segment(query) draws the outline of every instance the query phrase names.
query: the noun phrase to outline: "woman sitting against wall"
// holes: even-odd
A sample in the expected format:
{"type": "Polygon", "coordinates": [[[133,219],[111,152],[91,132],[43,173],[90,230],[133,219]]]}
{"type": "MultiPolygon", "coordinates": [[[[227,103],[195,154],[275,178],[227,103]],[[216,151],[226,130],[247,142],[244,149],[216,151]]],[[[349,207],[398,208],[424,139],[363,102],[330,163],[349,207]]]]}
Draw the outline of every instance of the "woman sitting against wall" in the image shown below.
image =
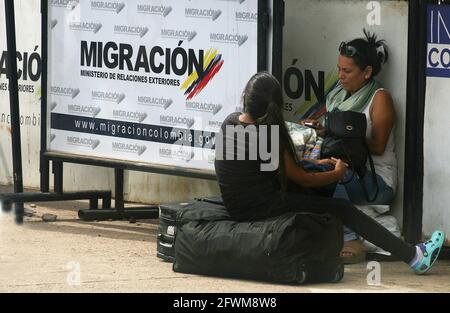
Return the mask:
{"type": "Polygon", "coordinates": [[[309,212],[321,214],[329,213],[336,216],[346,225],[371,242],[395,255],[410,265],[415,273],[422,274],[429,270],[435,262],[445,239],[445,234],[441,231],[434,232],[430,241],[415,246],[411,246],[395,236],[381,225],[359,210],[349,200],[323,197],[287,191],[288,182],[292,182],[302,187],[322,187],[341,180],[346,171],[346,164],[340,160],[335,160],[335,167],[331,171],[316,173],[307,172],[298,162],[282,113],[283,101],[281,86],[273,76],[265,71],[254,75],[248,82],[243,94],[243,113],[238,112],[230,114],[223,122],[219,136],[222,146],[216,149],[215,169],[225,206],[232,219],[239,221],[254,221],[282,215],[287,212],[309,212]],[[254,149],[262,144],[272,152],[270,160],[254,149]],[[238,135],[238,131],[245,131],[249,134],[238,135]],[[255,143],[251,138],[257,138],[259,142],[255,143]]]}
{"type": "MultiPolygon", "coordinates": [[[[338,68],[339,80],[336,86],[327,96],[326,106],[328,113],[336,110],[343,111],[356,111],[366,114],[367,124],[366,140],[374,162],[378,191],[375,201],[371,202],[367,201],[358,177],[348,170],[346,177],[353,177],[348,184],[338,184],[334,197],[346,199],[357,205],[375,204],[380,205],[390,205],[394,197],[397,180],[397,164],[395,150],[394,133],[395,113],[393,101],[389,92],[381,87],[380,83],[374,78],[380,73],[382,65],[388,60],[388,50],[383,39],[378,41],[376,35],[371,34],[364,30],[365,38],[359,38],[346,42],[342,42],[339,47],[338,68]]],[[[365,254],[363,244],[352,230],[345,228],[344,233],[344,247],[341,254],[346,263],[355,263],[365,260],[365,254]]],[[[376,194],[377,187],[372,180],[372,174],[369,168],[363,180],[370,198],[376,194]]],[[[319,134],[323,134],[323,127],[315,120],[308,121],[316,128],[319,134]]]]}

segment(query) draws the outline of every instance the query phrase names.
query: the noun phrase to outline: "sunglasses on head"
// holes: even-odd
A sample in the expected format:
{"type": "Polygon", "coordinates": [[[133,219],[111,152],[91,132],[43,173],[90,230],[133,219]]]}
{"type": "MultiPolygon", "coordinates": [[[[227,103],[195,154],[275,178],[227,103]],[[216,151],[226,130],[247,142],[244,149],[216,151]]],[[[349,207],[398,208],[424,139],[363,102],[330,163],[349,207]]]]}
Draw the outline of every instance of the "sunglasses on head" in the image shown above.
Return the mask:
{"type": "Polygon", "coordinates": [[[352,57],[356,55],[358,53],[357,49],[354,46],[348,45],[346,42],[342,41],[339,47],[339,51],[341,55],[344,55],[348,57],[352,57]]]}

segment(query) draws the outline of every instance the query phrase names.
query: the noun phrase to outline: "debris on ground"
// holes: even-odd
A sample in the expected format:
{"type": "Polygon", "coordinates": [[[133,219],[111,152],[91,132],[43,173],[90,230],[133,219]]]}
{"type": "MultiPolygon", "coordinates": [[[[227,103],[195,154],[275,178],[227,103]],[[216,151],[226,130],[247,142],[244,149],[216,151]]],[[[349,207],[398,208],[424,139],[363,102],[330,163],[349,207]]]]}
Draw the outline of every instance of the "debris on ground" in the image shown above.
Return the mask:
{"type": "Polygon", "coordinates": [[[53,222],[57,220],[57,216],[53,214],[52,214],[47,213],[42,215],[42,220],[45,222],[53,222]]]}
{"type": "Polygon", "coordinates": [[[37,212],[33,210],[28,208],[24,208],[24,216],[27,217],[33,217],[36,213],[37,212]]]}

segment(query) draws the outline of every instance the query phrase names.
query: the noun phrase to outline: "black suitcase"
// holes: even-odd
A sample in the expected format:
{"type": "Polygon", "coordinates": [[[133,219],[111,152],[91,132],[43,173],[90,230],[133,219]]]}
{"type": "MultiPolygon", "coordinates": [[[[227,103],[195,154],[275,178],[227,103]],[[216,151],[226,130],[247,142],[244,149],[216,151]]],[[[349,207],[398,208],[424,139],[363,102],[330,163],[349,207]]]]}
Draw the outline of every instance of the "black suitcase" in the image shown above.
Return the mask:
{"type": "Polygon", "coordinates": [[[157,257],[167,262],[173,263],[175,259],[175,252],[174,243],[165,242],[164,240],[158,237],[157,246],[157,257]]]}
{"type": "MultiPolygon", "coordinates": [[[[206,206],[215,207],[213,206],[223,204],[222,197],[213,197],[211,198],[202,198],[194,202],[190,202],[166,204],[161,204],[159,208],[159,224],[157,236],[157,256],[163,260],[169,262],[174,262],[175,253],[174,246],[176,231],[176,215],[179,210],[183,208],[188,208],[194,205],[200,208],[204,208],[206,206]]],[[[222,218],[227,218],[227,216],[223,216],[222,218]]]]}
{"type": "Polygon", "coordinates": [[[157,236],[157,257],[158,257],[165,261],[173,263],[175,255],[174,246],[176,230],[176,215],[177,211],[186,206],[190,203],[178,203],[172,204],[160,205],[159,210],[159,224],[157,236]]]}
{"type": "Polygon", "coordinates": [[[344,265],[339,257],[339,253],[342,247],[342,225],[336,218],[330,215],[322,215],[303,213],[287,213],[279,217],[253,222],[234,222],[226,218],[227,213],[224,207],[219,205],[198,207],[194,204],[178,211],[177,216],[177,230],[175,244],[175,258],[173,270],[177,272],[263,280],[285,283],[339,282],[344,276],[344,265]]]}

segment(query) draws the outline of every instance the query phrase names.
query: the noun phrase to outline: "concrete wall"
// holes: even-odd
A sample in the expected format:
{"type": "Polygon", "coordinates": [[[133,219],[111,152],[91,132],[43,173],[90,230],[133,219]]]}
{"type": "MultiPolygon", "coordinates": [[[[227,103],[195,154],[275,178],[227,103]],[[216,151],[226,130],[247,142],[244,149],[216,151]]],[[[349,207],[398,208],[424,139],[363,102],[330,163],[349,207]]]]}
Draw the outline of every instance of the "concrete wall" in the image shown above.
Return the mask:
{"type": "MultiPolygon", "coordinates": [[[[404,1],[371,1],[349,0],[344,1],[296,0],[286,0],[286,19],[284,35],[284,71],[293,67],[298,69],[303,74],[303,91],[299,97],[292,98],[285,92],[286,110],[286,116],[293,121],[301,117],[299,109],[307,100],[305,96],[308,89],[305,85],[306,71],[310,70],[317,82],[321,70],[326,78],[330,76],[336,71],[339,43],[343,41],[363,36],[362,28],[365,28],[378,34],[379,39],[386,39],[389,48],[390,58],[378,78],[391,93],[394,99],[397,116],[395,134],[398,163],[398,187],[392,211],[401,223],[402,219],[404,160],[405,116],[406,108],[407,40],[408,18],[408,3],[404,1]]],[[[298,86],[297,79],[291,79],[290,84],[291,91],[295,91],[298,86]]]]}

